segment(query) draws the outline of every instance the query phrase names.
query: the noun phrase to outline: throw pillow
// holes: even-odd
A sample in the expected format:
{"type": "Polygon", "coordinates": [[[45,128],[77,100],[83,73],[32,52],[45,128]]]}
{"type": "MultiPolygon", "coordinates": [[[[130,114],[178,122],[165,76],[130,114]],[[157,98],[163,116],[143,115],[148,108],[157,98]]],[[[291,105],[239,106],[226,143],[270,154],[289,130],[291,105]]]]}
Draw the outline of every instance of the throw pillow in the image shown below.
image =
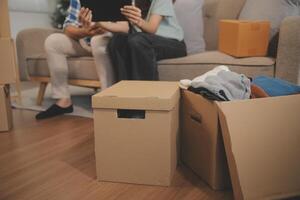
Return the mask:
{"type": "Polygon", "coordinates": [[[268,56],[276,57],[279,38],[279,34],[278,34],[281,22],[287,16],[296,15],[300,15],[300,0],[247,0],[240,14],[239,19],[244,20],[268,20],[271,22],[270,41],[268,52],[268,56]]]}
{"type": "Polygon", "coordinates": [[[179,23],[183,29],[184,33],[184,38],[187,48],[188,55],[189,54],[193,54],[205,51],[205,42],[203,36],[203,22],[202,7],[204,0],[176,0],[175,5],[175,10],[177,18],[179,23]]]}
{"type": "Polygon", "coordinates": [[[296,16],[298,15],[299,17],[300,13],[300,1],[298,0],[285,0],[289,8],[289,10],[288,8],[289,11],[288,15],[292,16],[296,16]]]}
{"type": "Polygon", "coordinates": [[[239,19],[244,20],[269,20],[271,23],[271,28],[270,39],[278,32],[281,22],[287,15],[288,11],[288,7],[285,0],[247,0],[240,14],[239,19]]]}

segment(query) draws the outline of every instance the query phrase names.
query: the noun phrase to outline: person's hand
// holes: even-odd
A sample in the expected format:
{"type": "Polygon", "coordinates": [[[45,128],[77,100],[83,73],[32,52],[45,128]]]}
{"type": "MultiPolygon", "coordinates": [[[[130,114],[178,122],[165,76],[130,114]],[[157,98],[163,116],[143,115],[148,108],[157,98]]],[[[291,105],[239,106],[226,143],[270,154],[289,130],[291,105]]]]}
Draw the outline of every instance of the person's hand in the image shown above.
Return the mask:
{"type": "Polygon", "coordinates": [[[130,22],[134,25],[138,25],[136,26],[141,27],[144,21],[142,18],[142,13],[140,9],[138,7],[134,6],[123,6],[125,7],[121,8],[121,12],[129,21],[130,22]]]}
{"type": "Polygon", "coordinates": [[[102,34],[106,32],[102,27],[100,27],[98,23],[92,22],[92,11],[87,8],[82,7],[80,10],[79,15],[79,21],[82,25],[82,27],[86,33],[87,36],[92,36],[102,34]]]}
{"type": "Polygon", "coordinates": [[[87,8],[82,7],[80,10],[79,15],[79,21],[82,25],[85,28],[89,28],[91,26],[92,20],[92,11],[87,8]]]}
{"type": "Polygon", "coordinates": [[[92,36],[102,34],[106,32],[108,32],[103,28],[101,27],[99,23],[91,22],[90,26],[85,28],[87,32],[88,37],[89,36],[92,36]]]}

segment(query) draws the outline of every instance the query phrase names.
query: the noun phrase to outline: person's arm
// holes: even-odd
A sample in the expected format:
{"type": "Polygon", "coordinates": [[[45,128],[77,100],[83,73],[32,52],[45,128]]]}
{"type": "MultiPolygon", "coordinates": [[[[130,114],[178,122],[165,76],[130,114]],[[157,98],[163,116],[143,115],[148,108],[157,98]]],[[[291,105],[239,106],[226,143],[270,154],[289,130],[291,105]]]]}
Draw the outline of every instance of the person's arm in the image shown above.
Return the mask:
{"type": "Polygon", "coordinates": [[[79,27],[78,27],[71,25],[66,26],[64,30],[64,32],[65,34],[73,39],[78,40],[85,37],[91,37],[95,35],[104,33],[106,31],[102,29],[103,28],[97,26],[96,24],[92,22],[92,12],[87,8],[81,8],[78,17],[78,21],[83,25],[79,27]]]}
{"type": "Polygon", "coordinates": [[[147,21],[143,19],[142,20],[141,11],[138,7],[132,6],[123,6],[125,7],[121,9],[122,14],[127,17],[127,18],[130,22],[138,27],[143,31],[149,33],[156,33],[157,30],[163,18],[163,16],[154,14],[151,15],[149,20],[147,21]]]}
{"type": "Polygon", "coordinates": [[[115,32],[119,32],[128,33],[129,31],[129,26],[127,21],[119,21],[117,22],[96,22],[98,26],[106,30],[106,31],[115,32]]]}
{"type": "Polygon", "coordinates": [[[66,35],[75,40],[78,40],[85,37],[90,36],[91,36],[86,28],[80,27],[76,27],[71,25],[67,25],[69,26],[65,27],[64,32],[66,35]]]}

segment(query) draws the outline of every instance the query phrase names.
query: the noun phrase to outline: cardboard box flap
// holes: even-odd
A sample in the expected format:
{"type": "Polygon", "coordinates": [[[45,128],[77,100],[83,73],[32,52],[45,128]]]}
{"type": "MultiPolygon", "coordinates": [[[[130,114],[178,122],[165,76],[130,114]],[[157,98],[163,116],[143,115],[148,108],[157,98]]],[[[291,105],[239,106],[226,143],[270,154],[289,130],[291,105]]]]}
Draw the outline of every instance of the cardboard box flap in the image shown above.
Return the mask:
{"type": "Polygon", "coordinates": [[[222,103],[218,102],[219,112],[222,131],[233,187],[235,199],[262,199],[279,198],[300,195],[300,111],[300,95],[289,96],[230,102],[222,103]]]}
{"type": "Polygon", "coordinates": [[[147,81],[122,81],[118,83],[100,93],[93,96],[92,100],[92,104],[93,108],[125,109],[148,110],[170,110],[174,108],[180,97],[178,82],[147,81]]]}

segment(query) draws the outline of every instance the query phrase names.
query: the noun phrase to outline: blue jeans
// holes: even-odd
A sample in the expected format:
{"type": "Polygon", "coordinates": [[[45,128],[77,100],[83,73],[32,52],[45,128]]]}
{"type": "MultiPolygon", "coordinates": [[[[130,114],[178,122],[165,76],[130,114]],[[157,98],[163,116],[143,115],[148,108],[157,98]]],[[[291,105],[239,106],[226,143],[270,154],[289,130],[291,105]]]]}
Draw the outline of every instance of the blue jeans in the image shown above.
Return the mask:
{"type": "Polygon", "coordinates": [[[181,57],[186,56],[186,46],[184,42],[159,36],[152,34],[141,32],[137,32],[128,34],[124,33],[118,33],[114,34],[107,47],[108,53],[110,57],[116,76],[116,80],[158,80],[157,61],[164,59],[181,57]]]}

